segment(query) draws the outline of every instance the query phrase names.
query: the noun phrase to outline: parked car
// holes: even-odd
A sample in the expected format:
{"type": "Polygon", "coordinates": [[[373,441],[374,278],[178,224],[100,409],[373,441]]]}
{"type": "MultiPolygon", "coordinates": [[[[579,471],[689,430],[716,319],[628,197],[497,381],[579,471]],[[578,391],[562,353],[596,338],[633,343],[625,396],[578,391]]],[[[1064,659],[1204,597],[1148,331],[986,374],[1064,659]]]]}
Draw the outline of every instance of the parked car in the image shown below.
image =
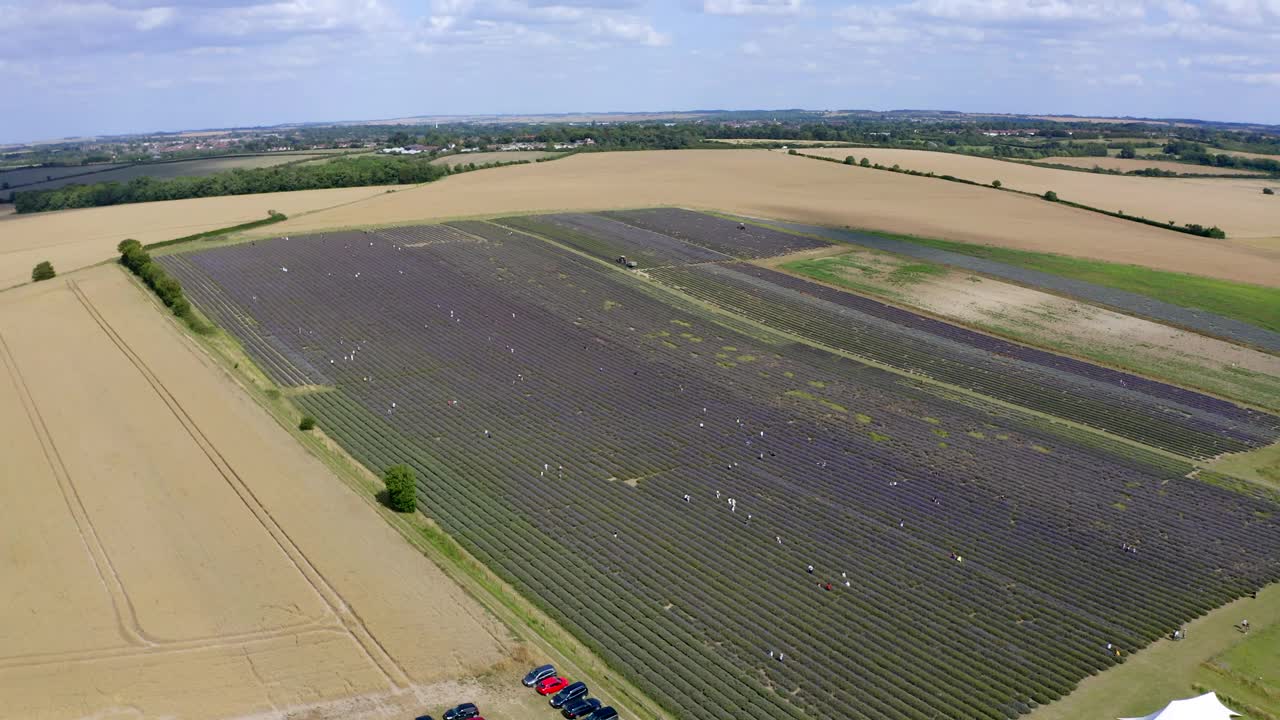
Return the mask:
{"type": "Polygon", "coordinates": [[[575,720],[589,715],[602,706],[602,702],[594,698],[579,697],[565,703],[561,711],[563,716],[569,720],[575,720]]]}
{"type": "Polygon", "coordinates": [[[558,676],[553,676],[542,680],[537,683],[535,687],[538,693],[545,696],[554,694],[565,688],[569,683],[564,677],[558,676]]]}
{"type": "Polygon", "coordinates": [[[584,720],[615,720],[619,717],[617,711],[610,706],[606,706],[596,710],[584,720]]]}
{"type": "Polygon", "coordinates": [[[540,681],[556,674],[555,667],[550,664],[546,664],[533,669],[523,677],[523,684],[528,687],[532,687],[540,681]]]}
{"type": "Polygon", "coordinates": [[[463,703],[452,708],[446,711],[443,716],[444,720],[480,720],[479,710],[475,704],[471,703],[463,703]]]}
{"type": "Polygon", "coordinates": [[[550,705],[554,708],[559,708],[569,701],[584,696],[588,693],[588,688],[586,684],[579,681],[567,686],[555,694],[550,701],[550,705]]]}
{"type": "Polygon", "coordinates": [[[414,719],[417,720],[434,720],[433,716],[427,715],[421,715],[414,719]]]}

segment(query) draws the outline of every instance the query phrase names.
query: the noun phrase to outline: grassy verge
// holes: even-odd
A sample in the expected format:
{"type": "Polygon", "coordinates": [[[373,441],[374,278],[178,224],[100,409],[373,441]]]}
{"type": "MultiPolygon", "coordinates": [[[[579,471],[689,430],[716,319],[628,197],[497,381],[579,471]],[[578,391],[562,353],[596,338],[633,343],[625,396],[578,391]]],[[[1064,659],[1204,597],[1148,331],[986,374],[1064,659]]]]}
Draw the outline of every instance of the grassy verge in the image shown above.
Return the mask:
{"type": "Polygon", "coordinates": [[[792,260],[785,257],[762,260],[758,264],[844,290],[871,297],[956,325],[967,327],[1028,346],[1040,348],[1215,395],[1242,404],[1273,412],[1280,412],[1280,378],[1266,374],[1211,361],[1206,358],[1148,346],[1084,341],[1081,337],[1056,331],[1056,317],[1035,318],[990,312],[986,321],[975,318],[961,319],[926,304],[914,286],[922,280],[951,273],[940,266],[919,263],[910,258],[860,248],[841,255],[824,254],[792,260]],[[930,268],[919,272],[910,269],[919,265],[930,268]]]}
{"type": "Polygon", "coordinates": [[[218,229],[211,230],[170,240],[153,243],[143,246],[147,249],[155,249],[197,240],[202,240],[251,229],[280,222],[289,219],[282,213],[271,212],[267,218],[218,229]]]}
{"type": "MultiPolygon", "coordinates": [[[[291,400],[297,394],[278,388],[247,354],[241,344],[227,332],[217,331],[209,334],[188,333],[260,406],[409,542],[430,559],[509,629],[515,639],[534,647],[516,650],[517,659],[548,658],[563,672],[588,681],[595,690],[628,717],[649,720],[669,720],[669,715],[657,704],[610,667],[573,636],[463,548],[432,520],[421,513],[403,514],[393,512],[375,500],[376,493],[384,488],[380,479],[343,450],[320,429],[304,432],[297,428],[303,413],[291,400]]],[[[330,388],[310,387],[304,392],[326,392],[330,388]]],[[[209,325],[207,317],[199,316],[200,321],[209,325]]]]}
{"type": "MultiPolygon", "coordinates": [[[[1213,470],[1247,480],[1274,489],[1280,495],[1280,442],[1251,451],[1224,456],[1210,465],[1213,470]]],[[[1277,665],[1280,666],[1280,655],[1277,655],[1277,665]]]]}
{"type": "Polygon", "coordinates": [[[1245,322],[1275,332],[1280,332],[1280,289],[1149,268],[1053,254],[908,236],[874,233],[879,235],[931,247],[1136,293],[1179,306],[1204,310],[1245,322]]]}
{"type": "Polygon", "coordinates": [[[1084,680],[1073,693],[1026,716],[1027,720],[1071,720],[1145,715],[1161,708],[1170,701],[1213,690],[1227,703],[1246,713],[1251,720],[1267,720],[1280,714],[1280,697],[1275,658],[1280,657],[1280,584],[1272,584],[1258,593],[1256,599],[1242,598],[1207,614],[1187,625],[1187,639],[1180,641],[1162,640],[1128,657],[1124,663],[1084,680]],[[1254,627],[1249,634],[1242,634],[1235,626],[1244,618],[1254,627]]]}

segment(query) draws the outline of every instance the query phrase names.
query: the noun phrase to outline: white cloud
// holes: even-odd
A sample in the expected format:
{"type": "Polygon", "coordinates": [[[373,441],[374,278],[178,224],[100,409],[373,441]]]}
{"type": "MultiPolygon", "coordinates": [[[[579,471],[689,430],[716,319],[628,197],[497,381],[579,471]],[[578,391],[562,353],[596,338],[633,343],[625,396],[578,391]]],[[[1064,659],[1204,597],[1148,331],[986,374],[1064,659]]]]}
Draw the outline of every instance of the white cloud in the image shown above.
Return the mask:
{"type": "Polygon", "coordinates": [[[1145,13],[1141,3],[1134,0],[917,0],[901,8],[906,12],[929,17],[963,22],[969,24],[1038,22],[1045,23],[1078,22],[1113,22],[1117,20],[1141,18],[1145,13]]]}
{"type": "Polygon", "coordinates": [[[631,43],[652,47],[664,46],[670,44],[671,37],[657,31],[648,23],[631,17],[626,19],[607,16],[591,21],[594,34],[631,43]]]}
{"type": "Polygon", "coordinates": [[[1241,82],[1251,85],[1264,85],[1280,87],[1280,72],[1274,72],[1272,73],[1253,73],[1241,75],[1236,78],[1241,82]]]}
{"type": "Polygon", "coordinates": [[[795,15],[800,13],[802,9],[802,0],[703,0],[703,11],[708,14],[715,15],[741,16],[756,15],[795,15]]]}
{"type": "Polygon", "coordinates": [[[1136,87],[1144,85],[1144,78],[1140,75],[1136,73],[1123,73],[1121,74],[1104,74],[1101,78],[1101,83],[1105,85],[1123,87],[1136,87]]]}

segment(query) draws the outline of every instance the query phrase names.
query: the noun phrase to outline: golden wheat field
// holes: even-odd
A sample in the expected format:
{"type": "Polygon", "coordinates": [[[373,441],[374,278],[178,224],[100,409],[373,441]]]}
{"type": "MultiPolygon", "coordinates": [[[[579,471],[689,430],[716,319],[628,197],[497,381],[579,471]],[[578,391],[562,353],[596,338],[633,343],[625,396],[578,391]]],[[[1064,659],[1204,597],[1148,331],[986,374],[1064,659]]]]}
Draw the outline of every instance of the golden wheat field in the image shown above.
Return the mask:
{"type": "Polygon", "coordinates": [[[266,218],[269,209],[291,216],[385,193],[387,187],[316,190],[157,202],[0,217],[0,289],[29,280],[32,267],[43,260],[50,260],[57,271],[63,272],[99,262],[109,257],[120,239],[134,238],[146,244],[266,218]]]}
{"type": "MultiPolygon", "coordinates": [[[[260,237],[366,225],[407,223],[427,219],[566,210],[583,210],[670,205],[837,226],[847,226],[1060,253],[1270,285],[1280,284],[1280,253],[1168,231],[1020,195],[932,179],[844,166],[765,150],[703,150],[579,154],[553,162],[514,166],[459,175],[434,183],[312,214],[252,232],[260,237]]],[[[1092,179],[1100,176],[1068,171],[1053,171],[1092,179]]]]}
{"type": "Polygon", "coordinates": [[[850,154],[887,166],[898,165],[906,169],[950,175],[982,183],[1000,180],[1005,187],[1040,194],[1052,190],[1062,199],[1114,212],[1118,211],[1159,221],[1220,226],[1232,239],[1274,241],[1274,248],[1280,252],[1280,202],[1262,193],[1264,186],[1280,190],[1280,180],[1248,178],[1154,178],[1104,175],[1037,167],[1020,163],[942,152],[872,148],[854,150],[816,149],[807,152],[814,155],[843,158],[850,154]]]}
{"type": "Polygon", "coordinates": [[[1147,160],[1139,158],[1129,159],[1114,157],[1049,157],[1037,162],[1065,165],[1087,169],[1096,167],[1127,172],[1153,168],[1163,171],[1192,175],[1222,175],[1261,176],[1266,174],[1260,172],[1233,168],[1220,168],[1170,161],[1147,160]]]}
{"type": "Polygon", "coordinates": [[[532,150],[530,151],[483,152],[450,155],[432,160],[430,164],[443,164],[452,166],[473,163],[480,165],[487,163],[500,163],[522,161],[532,161],[543,158],[556,156],[562,153],[532,150]]]}
{"type": "Polygon", "coordinates": [[[103,266],[0,293],[0,517],[6,540],[0,556],[0,688],[0,719],[143,717],[216,718],[291,711],[313,718],[349,717],[305,707],[411,693],[420,686],[484,673],[507,654],[498,626],[461,590],[267,415],[116,266],[103,266]]]}

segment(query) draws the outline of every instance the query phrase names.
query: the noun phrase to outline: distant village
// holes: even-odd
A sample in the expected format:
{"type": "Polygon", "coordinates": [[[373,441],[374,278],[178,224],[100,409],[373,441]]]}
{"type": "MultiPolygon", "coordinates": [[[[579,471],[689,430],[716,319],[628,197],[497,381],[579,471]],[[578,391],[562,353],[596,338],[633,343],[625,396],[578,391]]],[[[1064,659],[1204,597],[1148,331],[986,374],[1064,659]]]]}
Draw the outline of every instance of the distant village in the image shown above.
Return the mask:
{"type": "Polygon", "coordinates": [[[591,138],[587,138],[581,141],[549,143],[539,142],[516,142],[483,146],[467,146],[459,147],[455,142],[444,146],[416,144],[385,148],[379,151],[384,154],[407,155],[442,153],[472,153],[484,151],[493,152],[534,151],[553,150],[571,150],[586,146],[592,146],[596,142],[591,138]]]}

